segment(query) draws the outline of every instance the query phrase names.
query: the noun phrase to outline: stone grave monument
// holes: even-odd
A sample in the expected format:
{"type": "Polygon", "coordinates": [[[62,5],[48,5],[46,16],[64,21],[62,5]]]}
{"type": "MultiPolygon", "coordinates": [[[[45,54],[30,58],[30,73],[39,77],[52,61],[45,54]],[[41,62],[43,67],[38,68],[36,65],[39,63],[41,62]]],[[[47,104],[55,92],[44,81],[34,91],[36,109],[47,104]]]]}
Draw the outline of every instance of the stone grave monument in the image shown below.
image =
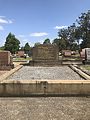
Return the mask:
{"type": "Polygon", "coordinates": [[[60,62],[58,61],[59,59],[59,51],[57,45],[47,44],[41,44],[39,45],[38,45],[33,48],[33,52],[32,61],[28,62],[31,64],[29,65],[38,66],[40,65],[45,66],[49,66],[56,65],[60,62]]]}
{"type": "Polygon", "coordinates": [[[14,67],[12,57],[10,51],[0,51],[0,70],[9,70],[14,67]]]}

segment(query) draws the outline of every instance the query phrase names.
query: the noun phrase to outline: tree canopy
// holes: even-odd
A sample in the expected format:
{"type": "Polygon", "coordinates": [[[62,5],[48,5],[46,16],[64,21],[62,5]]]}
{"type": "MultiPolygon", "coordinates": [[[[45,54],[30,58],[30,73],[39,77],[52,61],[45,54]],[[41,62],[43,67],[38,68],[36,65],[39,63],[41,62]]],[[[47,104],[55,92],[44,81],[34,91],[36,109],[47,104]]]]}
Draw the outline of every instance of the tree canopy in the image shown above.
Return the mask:
{"type": "Polygon", "coordinates": [[[30,51],[30,46],[28,42],[27,42],[24,47],[25,54],[26,53],[29,51],[30,51]]]}
{"type": "Polygon", "coordinates": [[[57,46],[58,44],[59,50],[66,49],[74,50],[77,49],[79,50],[81,46],[81,50],[83,48],[90,47],[90,11],[89,9],[87,13],[81,13],[81,16],[77,18],[79,19],[76,20],[76,24],[74,23],[70,26],[69,26],[66,28],[60,29],[58,32],[58,36],[59,38],[53,40],[54,45],[56,42],[57,46]]]}
{"type": "Polygon", "coordinates": [[[50,38],[49,40],[48,38],[44,40],[43,44],[52,44],[50,42],[50,38]]]}
{"type": "Polygon", "coordinates": [[[9,34],[6,38],[5,46],[5,50],[7,50],[11,52],[13,54],[18,51],[20,46],[19,47],[20,41],[15,37],[16,36],[11,33],[9,33],[9,34]]]}
{"type": "Polygon", "coordinates": [[[81,13],[81,15],[77,20],[77,22],[79,25],[78,31],[79,30],[81,34],[80,35],[81,40],[82,38],[81,48],[90,47],[90,11],[89,9],[87,13],[81,13]]]}

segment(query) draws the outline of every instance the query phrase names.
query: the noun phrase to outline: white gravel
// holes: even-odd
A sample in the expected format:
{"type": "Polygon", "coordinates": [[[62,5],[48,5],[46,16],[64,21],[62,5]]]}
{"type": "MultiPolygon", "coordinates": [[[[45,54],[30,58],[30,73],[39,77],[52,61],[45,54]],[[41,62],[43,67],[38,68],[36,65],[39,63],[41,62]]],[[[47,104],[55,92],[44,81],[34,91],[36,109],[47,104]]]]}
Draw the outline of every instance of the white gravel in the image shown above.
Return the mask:
{"type": "Polygon", "coordinates": [[[13,80],[11,79],[16,80],[33,80],[31,79],[36,80],[34,79],[40,80],[40,79],[42,80],[47,79],[51,80],[49,79],[54,80],[83,80],[83,78],[82,78],[75,72],[67,66],[53,67],[35,67],[27,66],[23,66],[23,67],[11,76],[8,78],[6,79],[10,79],[13,80]]]}

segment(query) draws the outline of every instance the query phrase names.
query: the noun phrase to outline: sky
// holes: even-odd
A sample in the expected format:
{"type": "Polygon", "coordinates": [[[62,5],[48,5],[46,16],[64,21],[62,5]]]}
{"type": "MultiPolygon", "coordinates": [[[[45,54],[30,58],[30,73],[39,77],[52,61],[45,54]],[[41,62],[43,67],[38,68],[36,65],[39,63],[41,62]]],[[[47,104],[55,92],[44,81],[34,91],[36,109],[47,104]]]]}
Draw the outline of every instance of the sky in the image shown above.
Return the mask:
{"type": "Polygon", "coordinates": [[[37,42],[43,43],[44,40],[48,38],[52,41],[54,39],[58,37],[58,30],[62,28],[66,28],[68,26],[72,25],[81,14],[81,13],[86,12],[89,10],[90,10],[90,0],[0,0],[0,46],[2,46],[5,44],[6,38],[10,32],[15,35],[18,40],[19,38],[21,45],[20,43],[21,48],[23,46],[28,42],[30,46],[32,46],[37,42]]]}

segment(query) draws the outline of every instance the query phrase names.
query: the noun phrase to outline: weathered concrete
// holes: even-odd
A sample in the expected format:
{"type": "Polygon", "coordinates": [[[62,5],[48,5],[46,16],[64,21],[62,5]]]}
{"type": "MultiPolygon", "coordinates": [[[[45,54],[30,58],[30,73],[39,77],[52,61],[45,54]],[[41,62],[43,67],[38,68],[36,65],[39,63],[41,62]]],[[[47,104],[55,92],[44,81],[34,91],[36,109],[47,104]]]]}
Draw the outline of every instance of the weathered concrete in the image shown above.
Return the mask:
{"type": "Polygon", "coordinates": [[[19,80],[21,81],[17,80],[18,81],[7,80],[9,81],[4,81],[0,83],[0,96],[33,96],[40,95],[53,96],[58,95],[56,96],[61,95],[90,95],[90,80],[84,81],[86,80],[80,80],[76,81],[76,80],[72,82],[71,80],[67,81],[68,80],[61,81],[63,80],[57,81],[59,80],[54,81],[56,80],[46,80],[48,81],[44,80],[41,81],[37,80],[19,80]]]}
{"type": "Polygon", "coordinates": [[[87,80],[90,80],[90,76],[85,73],[79,69],[72,65],[70,65],[71,68],[81,76],[87,80]]]}
{"type": "Polygon", "coordinates": [[[11,75],[17,71],[22,67],[24,66],[22,65],[18,65],[17,67],[11,70],[6,72],[6,73],[1,75],[0,78],[0,82],[1,82],[11,75]]]}

